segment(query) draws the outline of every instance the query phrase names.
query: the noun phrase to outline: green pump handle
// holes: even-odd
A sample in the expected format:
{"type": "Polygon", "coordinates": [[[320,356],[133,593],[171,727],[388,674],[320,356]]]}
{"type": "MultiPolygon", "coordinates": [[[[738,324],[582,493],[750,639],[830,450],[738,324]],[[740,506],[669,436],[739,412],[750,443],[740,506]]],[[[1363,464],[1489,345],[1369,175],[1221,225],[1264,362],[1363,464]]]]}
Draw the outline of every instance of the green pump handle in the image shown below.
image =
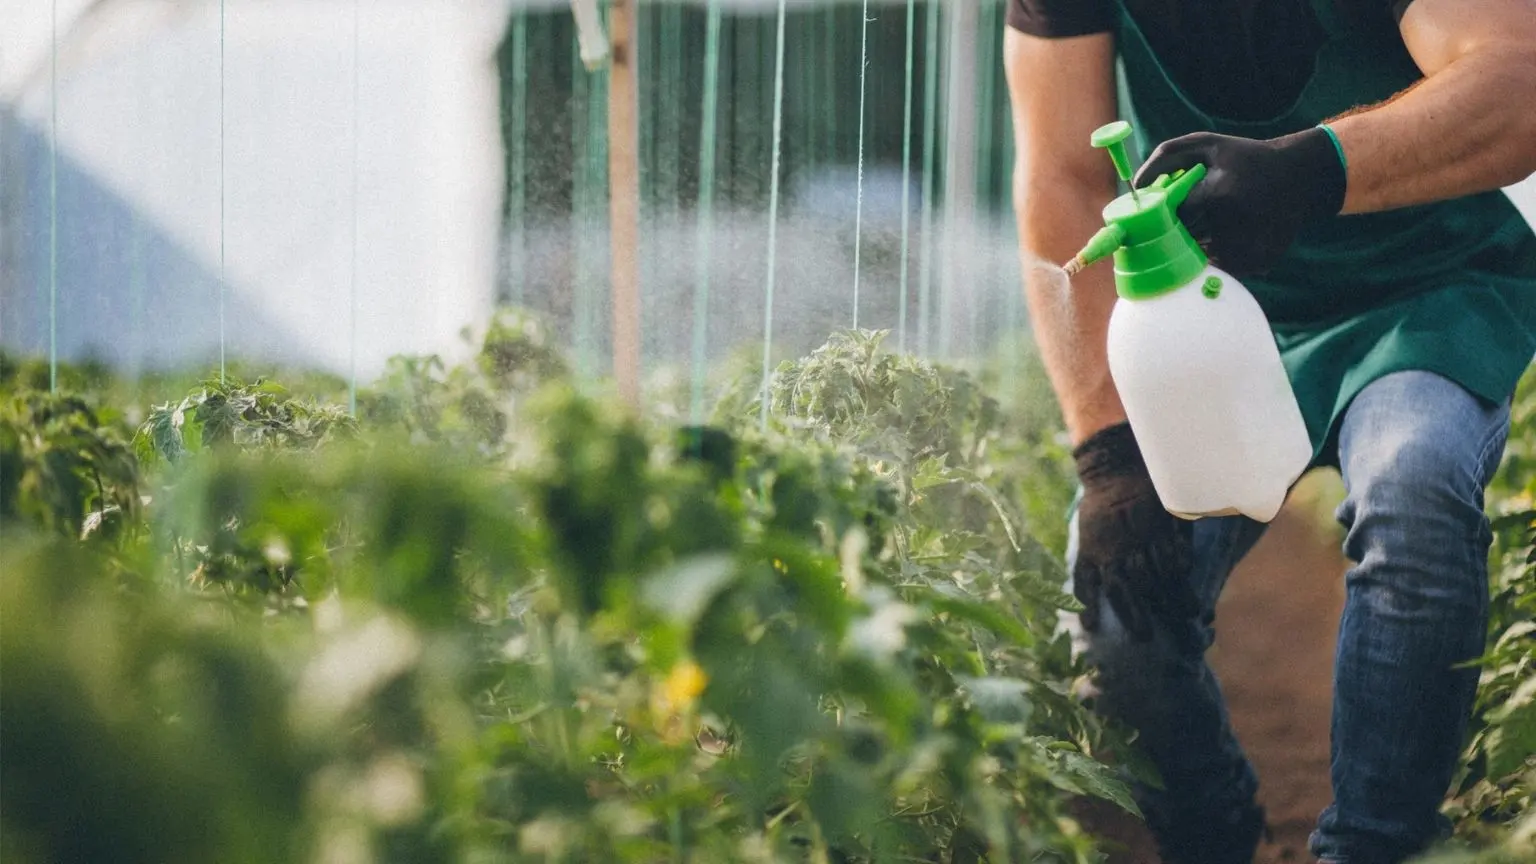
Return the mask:
{"type": "MultiPolygon", "coordinates": [[[[1116,121],[1098,128],[1091,134],[1090,143],[1096,148],[1107,149],[1121,181],[1129,186],[1133,200],[1139,203],[1139,196],[1132,182],[1133,175],[1127,142],[1134,131],[1128,122],[1116,121]]],[[[1156,180],[1151,186],[1157,188],[1165,188],[1167,197],[1173,204],[1175,210],[1182,204],[1195,184],[1205,176],[1205,165],[1197,164],[1187,171],[1178,171],[1169,177],[1169,181],[1160,185],[1156,180]]]]}
{"type": "Polygon", "coordinates": [[[1131,188],[1104,208],[1105,227],[1096,232],[1082,249],[1064,268],[1070,275],[1109,255],[1116,255],[1116,286],[1121,296],[1135,298],[1154,296],[1176,287],[1199,272],[1208,260],[1177,217],[1177,211],[1207,172],[1202,163],[1188,169],[1162,175],[1139,191],[1131,183],[1133,171],[1126,143],[1133,131],[1130,125],[1122,120],[1095,129],[1090,140],[1094,147],[1107,150],[1121,180],[1131,188]]]}

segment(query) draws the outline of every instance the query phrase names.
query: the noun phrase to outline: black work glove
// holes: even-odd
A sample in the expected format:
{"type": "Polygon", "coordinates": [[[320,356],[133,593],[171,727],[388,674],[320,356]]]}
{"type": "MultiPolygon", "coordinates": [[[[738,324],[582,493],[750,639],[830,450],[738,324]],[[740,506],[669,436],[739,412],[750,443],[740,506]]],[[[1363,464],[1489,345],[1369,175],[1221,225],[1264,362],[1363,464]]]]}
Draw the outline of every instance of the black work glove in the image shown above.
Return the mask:
{"type": "Polygon", "coordinates": [[[1132,181],[1140,189],[1163,175],[1204,163],[1207,175],[1193,187],[1177,214],[1214,265],[1238,277],[1269,271],[1287,251],[1304,225],[1339,214],[1345,197],[1346,174],[1342,160],[1327,132],[1318,127],[1266,141],[1199,132],[1166,141],[1154,150],[1132,181]]]}
{"type": "Polygon", "coordinates": [[[1192,564],[1192,523],[1169,514],[1158,497],[1128,423],[1122,423],[1097,432],[1072,452],[1083,491],[1077,513],[1078,548],[1073,575],[1075,596],[1087,607],[1079,614],[1084,629],[1094,633],[1100,622],[1100,603],[1107,600],[1119,620],[1138,642],[1151,640],[1156,619],[1172,622],[1192,619],[1200,614],[1200,604],[1189,583],[1192,564]]]}

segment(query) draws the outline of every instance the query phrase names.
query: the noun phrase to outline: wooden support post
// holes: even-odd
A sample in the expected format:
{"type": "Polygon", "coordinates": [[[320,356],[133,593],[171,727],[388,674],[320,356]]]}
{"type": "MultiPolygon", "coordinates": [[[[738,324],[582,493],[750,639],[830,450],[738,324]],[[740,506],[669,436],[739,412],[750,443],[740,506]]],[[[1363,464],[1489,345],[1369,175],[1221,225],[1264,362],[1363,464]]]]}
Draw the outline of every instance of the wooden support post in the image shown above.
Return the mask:
{"type": "Polygon", "coordinates": [[[612,0],[609,17],[610,63],[608,118],[610,199],[610,245],[612,273],[612,338],[614,371],[621,398],[632,407],[639,407],[641,362],[640,341],[639,240],[639,157],[636,58],[638,44],[635,0],[612,0]]]}

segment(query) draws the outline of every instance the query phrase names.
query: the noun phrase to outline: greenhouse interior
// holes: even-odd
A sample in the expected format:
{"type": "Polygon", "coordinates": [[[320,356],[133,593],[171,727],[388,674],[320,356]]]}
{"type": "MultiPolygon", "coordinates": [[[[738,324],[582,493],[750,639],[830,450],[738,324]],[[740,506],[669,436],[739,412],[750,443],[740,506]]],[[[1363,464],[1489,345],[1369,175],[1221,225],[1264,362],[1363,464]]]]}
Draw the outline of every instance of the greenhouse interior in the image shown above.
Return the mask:
{"type": "MultiPolygon", "coordinates": [[[[1371,563],[1362,466],[1365,395],[1307,414],[1308,348],[1266,270],[1233,278],[1205,238],[1282,223],[1258,205],[1313,193],[1299,172],[1197,228],[1182,208],[1238,188],[1256,154],[1235,137],[1150,188],[1125,170],[1163,157],[1154,93],[1131,35],[1159,3],[1043,0],[0,0],[0,858],[7,862],[647,862],[1044,862],[1048,864],[1509,864],[1536,861],[1536,378],[1466,361],[1486,470],[1465,466],[1475,616],[1446,669],[1390,679],[1449,705],[1444,734],[1346,683],[1363,616],[1412,618],[1415,595],[1375,604],[1369,586],[1434,568],[1371,563]],[[1263,531],[1186,624],[1203,639],[1169,662],[1217,692],[1211,710],[1166,722],[1225,741],[1245,779],[1203,780],[1135,705],[1154,685],[1109,692],[1086,645],[1107,643],[1103,608],[1134,631],[1119,581],[1092,599],[1081,561],[1103,543],[1150,574],[1177,567],[1131,532],[1162,530],[1188,557],[1215,528],[1243,520],[1263,531]],[[1079,432],[1084,367],[1067,330],[1121,395],[1142,449],[1134,515],[1079,432]],[[1361,803],[1345,703],[1380,726],[1428,792],[1389,791],[1361,803]],[[1279,511],[1169,503],[1180,481],[1221,487],[1223,466],[1269,484],[1279,511]],[[1020,143],[1063,156],[1062,189],[1090,168],[1102,198],[1058,207],[1020,143]],[[1242,850],[1220,849],[1229,816],[1213,802],[1245,782],[1260,819],[1242,850]],[[1103,44],[1104,98],[1074,104],[1073,61],[1103,44]],[[1024,35],[1029,28],[1084,26],[1101,6],[1121,41],[1024,35]],[[1234,309],[1213,323],[1151,324],[1173,302],[1234,309]],[[1279,428],[1294,429],[1295,470],[1268,478],[1279,428]],[[1194,261],[1165,300],[1130,293],[1194,261]],[[1066,144],[1029,124],[1088,130],[1066,144]],[[1154,215],[1171,234],[1143,243],[1154,215]]],[[[1480,246],[1445,267],[1488,278],[1465,305],[1522,322],[1420,332],[1444,310],[1388,324],[1357,368],[1415,349],[1440,376],[1464,354],[1535,354],[1536,204],[1536,155],[1489,142],[1536,131],[1536,122],[1462,99],[1480,144],[1452,143],[1448,123],[1422,132],[1466,168],[1422,183],[1489,182],[1399,204],[1381,129],[1474,73],[1421,59],[1449,0],[1413,0],[1399,26],[1426,81],[1382,106],[1295,134],[1339,172],[1339,206],[1393,211],[1325,224],[1389,226],[1436,218],[1480,246]]],[[[1418,438],[1394,428],[1370,443],[1406,472],[1418,438]]],[[[1413,402],[1422,429],[1457,431],[1450,403],[1413,402]]],[[[1315,227],[1299,241],[1326,262],[1355,248],[1315,227]]],[[[1404,229],[1404,285],[1432,253],[1404,229]]],[[[1536,106],[1536,75],[1504,80],[1510,102],[1536,106]]],[[[1450,615],[1412,640],[1450,646],[1450,615]]],[[[1249,0],[1243,8],[1327,6],[1329,1],[1249,0]]],[[[1401,72],[1357,57],[1361,79],[1401,72]]],[[[1205,38],[1218,24],[1171,18],[1205,38]]]]}

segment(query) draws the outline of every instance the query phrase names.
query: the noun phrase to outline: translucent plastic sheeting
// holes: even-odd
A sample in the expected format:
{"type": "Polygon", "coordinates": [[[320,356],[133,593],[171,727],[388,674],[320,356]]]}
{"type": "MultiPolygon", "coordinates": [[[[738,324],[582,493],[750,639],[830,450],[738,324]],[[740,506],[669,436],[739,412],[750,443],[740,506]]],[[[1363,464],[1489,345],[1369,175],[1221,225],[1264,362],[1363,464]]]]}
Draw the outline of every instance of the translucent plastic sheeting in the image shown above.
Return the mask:
{"type": "Polygon", "coordinates": [[[606,76],[586,74],[579,56],[572,55],[574,91],[571,115],[574,165],[571,234],[574,245],[575,278],[572,287],[573,349],[578,373],[588,378],[598,374],[600,343],[608,319],[601,307],[609,266],[606,223],[607,213],[607,194],[606,76]]]}
{"type": "MultiPolygon", "coordinates": [[[[583,65],[569,3],[496,0],[211,0],[172,7],[157,0],[28,3],[0,68],[0,152],[7,180],[0,192],[0,342],[9,353],[75,362],[95,356],[134,377],[179,368],[241,375],[278,366],[322,371],[344,384],[350,400],[397,355],[438,354],[453,363],[471,350],[459,332],[482,328],[496,302],[523,305],[548,318],[576,366],[591,379],[612,373],[608,70],[583,65]]],[[[644,373],[679,382],[688,415],[700,419],[707,407],[706,374],[745,352],[766,366],[820,344],[835,326],[891,328],[894,348],[980,355],[1023,326],[1007,192],[1008,128],[1000,62],[1002,2],[993,0],[958,19],[953,5],[921,0],[639,2],[640,260],[644,373]],[[970,165],[959,196],[950,177],[955,165],[970,165]]]]}
{"type": "MultiPolygon", "coordinates": [[[[33,362],[56,387],[61,365],[97,360],[131,380],[308,369],[329,377],[349,401],[401,355],[463,360],[498,302],[525,306],[546,318],[576,367],[591,381],[613,374],[611,181],[607,67],[583,65],[570,0],[0,0],[6,18],[0,92],[0,349],[33,362]]],[[[893,346],[962,360],[1003,351],[1009,373],[1027,329],[1010,206],[1011,132],[1001,58],[1003,0],[963,4],[933,0],[639,0],[637,6],[640,369],[652,399],[676,398],[677,412],[702,421],[710,407],[709,377],[728,368],[750,376],[821,344],[834,327],[894,329],[893,346]]],[[[1536,186],[1527,181],[1510,192],[1527,216],[1536,215],[1536,186]]],[[[597,0],[594,19],[604,24],[611,7],[597,0]]]]}
{"type": "Polygon", "coordinates": [[[529,288],[524,264],[528,251],[523,241],[526,235],[528,206],[527,186],[529,137],[528,116],[529,51],[528,34],[529,16],[527,10],[518,10],[512,18],[507,49],[510,59],[510,74],[502,76],[508,82],[502,128],[506,130],[504,145],[508,154],[507,196],[503,219],[511,242],[518,244],[504,257],[510,268],[504,272],[505,298],[513,304],[522,305],[528,296],[529,288]]]}
{"type": "Polygon", "coordinates": [[[693,314],[693,351],[691,359],[690,392],[690,421],[696,424],[704,419],[708,361],[707,350],[710,271],[713,260],[713,213],[716,129],[718,104],[719,42],[721,15],[719,0],[710,0],[706,27],[700,133],[698,212],[698,233],[694,251],[696,266],[693,314]]]}
{"type": "Polygon", "coordinates": [[[912,118],[915,0],[907,0],[906,19],[906,40],[903,114],[902,188],[900,266],[900,293],[898,309],[898,349],[904,351],[907,347],[907,327],[909,296],[908,286],[909,264],[910,193],[911,169],[912,118]]]}
{"type": "Polygon", "coordinates": [[[862,0],[862,9],[860,22],[859,89],[856,154],[857,167],[855,221],[854,226],[854,257],[852,297],[852,327],[858,328],[863,205],[866,110],[868,59],[868,0],[862,0]]]}
{"type": "MultiPolygon", "coordinates": [[[[859,283],[858,324],[909,332],[914,349],[932,341],[934,293],[937,265],[935,236],[945,230],[942,136],[943,91],[978,92],[990,75],[993,94],[1000,94],[1001,68],[972,69],[965,83],[952,80],[943,45],[941,4],[913,3],[909,23],[906,2],[869,2],[867,17],[860,3],[790,3],[786,11],[779,217],[774,225],[778,295],[772,350],[781,355],[813,347],[835,323],[853,324],[854,273],[859,283]],[[867,45],[867,69],[852,47],[867,45]],[[862,149],[858,118],[865,116],[862,149]]],[[[767,263],[765,215],[770,194],[777,11],[774,2],[747,5],[721,0],[716,130],[712,142],[709,250],[698,251],[702,219],[704,77],[708,4],[640,3],[642,250],[645,364],[652,372],[680,364],[692,390],[698,334],[693,309],[702,314],[706,362],[714,363],[753,339],[764,314],[763,278],[767,263]],[[710,285],[708,303],[696,304],[702,272],[710,285]]],[[[567,339],[591,332],[599,371],[611,364],[601,301],[581,306],[592,319],[574,317],[579,242],[540,209],[567,212],[553,194],[540,201],[509,185],[508,200],[525,201],[525,211],[507,219],[504,272],[526,274],[521,284],[539,287],[528,304],[557,312],[567,339]]],[[[1003,284],[1016,258],[1012,236],[991,214],[965,220],[991,234],[962,243],[967,273],[997,283],[974,286],[975,294],[999,306],[998,292],[1017,291],[1016,281],[1003,284]]],[[[570,201],[603,195],[574,152],[562,153],[555,136],[524,132],[525,190],[567,170],[570,201]]],[[[572,43],[568,14],[528,12],[526,53],[503,46],[503,79],[520,82],[521,56],[538,63],[537,33],[547,31],[572,43]]],[[[538,81],[529,71],[530,89],[552,105],[601,79],[603,71],[587,72],[588,82],[538,81]]],[[[961,334],[950,343],[983,344],[1005,326],[994,311],[975,316],[965,309],[963,319],[993,332],[961,334]]],[[[1007,204],[1004,189],[987,189],[969,205],[993,209],[1007,204]]],[[[971,139],[997,152],[1008,124],[994,121],[989,144],[973,129],[971,139]]],[[[525,128],[540,126],[540,106],[531,104],[525,128]]],[[[598,225],[598,246],[608,242],[598,225]]],[[[1000,28],[1001,14],[987,19],[1000,28]]]]}

